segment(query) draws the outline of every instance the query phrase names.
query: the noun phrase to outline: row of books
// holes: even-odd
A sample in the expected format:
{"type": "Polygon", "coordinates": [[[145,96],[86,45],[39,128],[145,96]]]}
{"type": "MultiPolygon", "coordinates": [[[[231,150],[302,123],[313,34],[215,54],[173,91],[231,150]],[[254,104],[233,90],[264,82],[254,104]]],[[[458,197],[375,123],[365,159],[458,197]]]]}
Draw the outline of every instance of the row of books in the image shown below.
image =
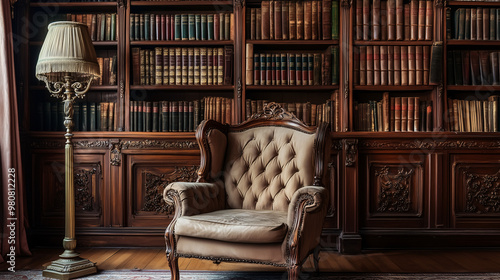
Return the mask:
{"type": "Polygon", "coordinates": [[[234,17],[233,13],[188,14],[150,14],[130,14],[130,40],[134,41],[145,40],[232,40],[234,25],[234,17]]]}
{"type": "Polygon", "coordinates": [[[356,25],[355,40],[433,40],[433,22],[434,2],[430,0],[410,0],[408,4],[401,0],[356,0],[356,25]]]}
{"type": "MultiPolygon", "coordinates": [[[[33,1],[30,2],[34,2],[36,3],[51,2],[63,2],[76,3],[81,2],[79,3],[92,2],[116,2],[116,0],[37,0],[33,1]]],[[[151,0],[146,0],[149,1],[151,0]]]]}
{"type": "Polygon", "coordinates": [[[453,26],[451,22],[451,8],[447,8],[446,12],[447,36],[448,39],[471,40],[500,40],[500,9],[498,8],[476,7],[478,8],[459,8],[454,11],[453,18],[453,26]]]}
{"type": "Polygon", "coordinates": [[[198,47],[194,48],[178,47],[157,47],[153,50],[149,49],[132,48],[132,81],[134,85],[231,85],[233,82],[233,46],[226,46],[224,47],[214,48],[198,47]]]}
{"type": "Polygon", "coordinates": [[[456,50],[452,50],[447,52],[447,83],[450,85],[500,85],[500,65],[499,61],[500,52],[483,50],[478,51],[456,50]]]}
{"type": "Polygon", "coordinates": [[[496,95],[492,95],[486,100],[468,100],[448,99],[448,105],[449,127],[450,131],[469,132],[496,132],[500,131],[499,122],[499,115],[498,113],[500,96],[496,95]]]}
{"type": "Polygon", "coordinates": [[[200,100],[188,101],[160,101],[156,102],[142,101],[130,101],[130,115],[131,131],[154,132],[193,132],[201,121],[205,119],[212,119],[224,123],[232,123],[233,99],[221,97],[206,97],[200,100]]]}
{"type": "Polygon", "coordinates": [[[116,85],[117,83],[117,59],[115,54],[114,56],[110,57],[97,57],[97,61],[99,65],[101,76],[101,77],[96,80],[95,84],[100,85],[116,85]]]}
{"type": "Polygon", "coordinates": [[[246,20],[247,38],[253,40],[334,40],[339,38],[339,3],[337,0],[289,1],[282,1],[273,0],[269,1],[261,1],[261,8],[251,8],[247,10],[246,20]]]}
{"type": "Polygon", "coordinates": [[[359,46],[354,54],[354,85],[429,85],[430,56],[430,46],[359,46]]]}
{"type": "Polygon", "coordinates": [[[86,24],[88,26],[92,41],[116,41],[117,39],[116,24],[117,20],[117,16],[116,12],[111,14],[66,14],[66,20],[74,21],[86,24]]]}
{"type": "Polygon", "coordinates": [[[354,109],[355,123],[355,130],[360,131],[367,131],[420,132],[428,132],[433,130],[432,104],[431,100],[424,101],[417,97],[389,97],[389,93],[385,92],[381,101],[371,101],[364,103],[355,103],[354,109]]]}
{"type": "MultiPolygon", "coordinates": [[[[115,102],[87,102],[76,102],[74,106],[73,125],[74,123],[73,131],[114,131],[116,123],[115,122],[116,111],[115,102]]],[[[64,107],[63,102],[56,101],[54,102],[42,102],[37,104],[37,111],[35,120],[35,129],[43,131],[65,131],[64,122],[65,117],[64,112],[64,107]]]]}
{"type": "Polygon", "coordinates": [[[330,46],[326,52],[321,53],[317,52],[299,53],[292,52],[264,53],[253,53],[253,48],[252,44],[247,44],[246,55],[246,85],[333,85],[338,84],[339,78],[339,46],[330,46]]]}

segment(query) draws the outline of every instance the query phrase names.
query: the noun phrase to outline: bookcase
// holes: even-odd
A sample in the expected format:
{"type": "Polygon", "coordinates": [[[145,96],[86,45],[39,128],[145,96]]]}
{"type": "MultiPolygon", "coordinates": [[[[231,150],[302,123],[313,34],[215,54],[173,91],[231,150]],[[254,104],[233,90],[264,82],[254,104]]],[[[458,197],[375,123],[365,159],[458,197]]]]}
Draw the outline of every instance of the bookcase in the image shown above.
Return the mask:
{"type": "Polygon", "coordinates": [[[356,253],[369,248],[499,246],[500,199],[492,194],[498,191],[500,144],[498,140],[498,63],[500,3],[432,0],[333,0],[135,1],[53,1],[19,0],[15,6],[15,47],[24,165],[26,169],[32,244],[59,244],[64,220],[64,142],[58,110],[60,106],[34,78],[34,68],[49,21],[70,19],[89,24],[103,75],[83,100],[79,100],[74,140],[78,245],[107,246],[163,246],[163,232],[174,210],[162,201],[163,188],[173,181],[196,181],[200,157],[194,131],[200,120],[209,118],[233,124],[243,122],[269,102],[277,102],[311,126],[323,121],[331,123],[330,204],[321,244],[325,248],[335,248],[342,253],[356,253]],[[486,40],[478,40],[479,27],[488,29],[486,40]],[[484,20],[488,8],[488,24],[478,19],[480,13],[484,20]],[[476,33],[472,31],[474,9],[476,33]]]}

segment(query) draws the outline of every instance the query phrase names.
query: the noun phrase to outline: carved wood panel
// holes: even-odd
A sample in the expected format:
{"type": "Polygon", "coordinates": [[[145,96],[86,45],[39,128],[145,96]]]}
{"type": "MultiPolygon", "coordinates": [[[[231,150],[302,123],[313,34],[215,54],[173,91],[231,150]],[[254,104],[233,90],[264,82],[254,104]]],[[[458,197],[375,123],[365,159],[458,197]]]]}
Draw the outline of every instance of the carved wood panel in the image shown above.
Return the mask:
{"type": "Polygon", "coordinates": [[[194,182],[197,178],[197,173],[199,166],[199,157],[189,156],[163,155],[128,155],[127,160],[130,170],[127,181],[128,186],[127,191],[127,226],[138,227],[167,227],[169,220],[169,216],[173,214],[174,209],[166,204],[163,199],[163,190],[169,183],[182,181],[185,182],[194,182]]]}
{"type": "Polygon", "coordinates": [[[362,209],[361,213],[363,217],[362,226],[367,227],[383,227],[390,228],[421,227],[426,224],[424,213],[425,190],[424,185],[425,180],[424,176],[424,172],[426,161],[424,155],[409,154],[375,154],[366,156],[364,159],[366,170],[360,170],[360,176],[366,178],[360,180],[360,193],[363,203],[360,207],[362,209]]]}
{"type": "MultiPolygon", "coordinates": [[[[64,227],[65,189],[65,175],[64,154],[49,154],[42,153],[33,155],[33,164],[38,167],[34,169],[33,180],[33,202],[34,204],[32,217],[35,219],[35,226],[46,227],[64,227]]],[[[76,217],[76,227],[98,227],[103,225],[103,213],[102,209],[103,193],[103,176],[102,163],[104,159],[103,155],[95,154],[76,154],[74,162],[74,178],[76,217]]]]}
{"type": "Polygon", "coordinates": [[[452,217],[453,225],[457,227],[468,227],[470,226],[488,228],[500,228],[500,154],[492,155],[482,155],[479,157],[476,155],[452,155],[452,193],[453,197],[452,208],[452,217]]]}

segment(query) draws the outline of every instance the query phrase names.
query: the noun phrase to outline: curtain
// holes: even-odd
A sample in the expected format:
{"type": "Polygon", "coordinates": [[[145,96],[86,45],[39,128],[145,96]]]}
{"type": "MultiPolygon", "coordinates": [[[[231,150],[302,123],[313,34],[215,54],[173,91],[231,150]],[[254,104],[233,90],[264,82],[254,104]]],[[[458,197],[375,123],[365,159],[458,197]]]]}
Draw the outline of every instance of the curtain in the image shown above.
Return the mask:
{"type": "MultiPolygon", "coordinates": [[[[0,183],[2,195],[0,201],[0,234],[1,238],[0,243],[0,262],[15,260],[14,255],[31,255],[28,246],[26,235],[27,220],[25,216],[27,214],[24,193],[23,177],[21,165],[21,151],[16,93],[13,43],[12,30],[11,7],[15,0],[9,1],[1,1],[0,10],[0,152],[1,162],[0,183]]],[[[13,266],[11,262],[9,266],[13,266]]]]}

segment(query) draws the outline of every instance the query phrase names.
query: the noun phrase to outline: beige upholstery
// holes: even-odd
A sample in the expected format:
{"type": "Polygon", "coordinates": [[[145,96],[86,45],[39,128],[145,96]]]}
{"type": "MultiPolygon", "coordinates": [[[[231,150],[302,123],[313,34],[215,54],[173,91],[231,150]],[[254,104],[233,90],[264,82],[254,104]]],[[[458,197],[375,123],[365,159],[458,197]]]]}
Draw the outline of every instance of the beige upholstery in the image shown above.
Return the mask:
{"type": "Polygon", "coordinates": [[[296,279],[303,261],[319,244],[323,220],[326,214],[329,197],[328,190],[322,186],[325,164],[329,155],[328,128],[322,123],[317,129],[307,127],[279,108],[273,107],[264,113],[260,118],[232,127],[212,121],[205,121],[198,127],[196,135],[201,149],[201,162],[198,183],[173,183],[166,187],[164,197],[167,203],[175,203],[176,213],[166,231],[167,255],[173,279],[179,279],[177,257],[192,257],[222,261],[238,261],[264,263],[288,267],[290,279],[296,279]]]}

